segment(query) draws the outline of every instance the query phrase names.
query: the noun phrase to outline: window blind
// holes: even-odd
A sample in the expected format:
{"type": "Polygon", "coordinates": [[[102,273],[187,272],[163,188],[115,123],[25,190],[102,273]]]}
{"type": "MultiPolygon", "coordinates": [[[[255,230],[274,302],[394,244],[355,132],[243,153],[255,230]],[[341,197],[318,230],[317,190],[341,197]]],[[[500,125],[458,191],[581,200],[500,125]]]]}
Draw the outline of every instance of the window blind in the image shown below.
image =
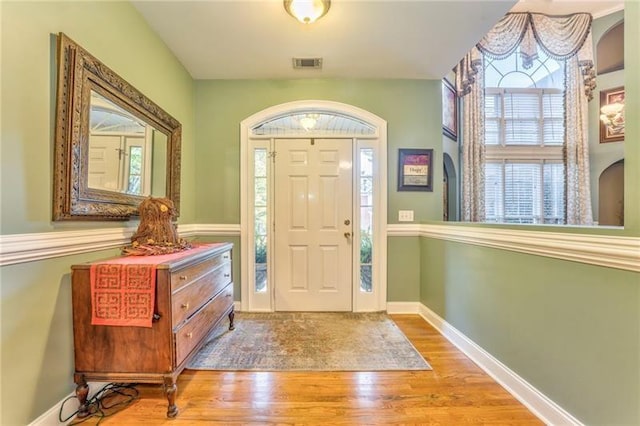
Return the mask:
{"type": "Polygon", "coordinates": [[[488,89],[485,95],[485,145],[515,146],[522,145],[561,146],[564,140],[564,101],[562,91],[547,89],[488,89]]]}
{"type": "Polygon", "coordinates": [[[558,148],[564,144],[564,99],[562,91],[555,89],[521,88],[488,88],[485,94],[485,143],[491,150],[490,158],[485,164],[485,212],[487,221],[506,223],[563,223],[565,206],[564,166],[558,148]]]}
{"type": "Polygon", "coordinates": [[[485,204],[486,220],[490,222],[547,224],[564,223],[564,164],[560,162],[554,162],[542,160],[532,161],[523,160],[517,161],[509,161],[505,160],[498,162],[486,162],[485,167],[485,204]]]}

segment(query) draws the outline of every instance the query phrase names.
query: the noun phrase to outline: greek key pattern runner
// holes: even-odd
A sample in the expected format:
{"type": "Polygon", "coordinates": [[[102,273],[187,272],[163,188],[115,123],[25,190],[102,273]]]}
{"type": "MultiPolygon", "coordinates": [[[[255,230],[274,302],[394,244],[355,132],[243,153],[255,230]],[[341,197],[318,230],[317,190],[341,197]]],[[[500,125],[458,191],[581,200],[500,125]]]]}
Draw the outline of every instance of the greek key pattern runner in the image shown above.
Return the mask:
{"type": "Polygon", "coordinates": [[[91,277],[92,312],[92,325],[152,327],[152,323],[155,299],[155,288],[156,268],[154,264],[120,264],[104,263],[102,264],[93,264],[90,271],[91,277]]]}

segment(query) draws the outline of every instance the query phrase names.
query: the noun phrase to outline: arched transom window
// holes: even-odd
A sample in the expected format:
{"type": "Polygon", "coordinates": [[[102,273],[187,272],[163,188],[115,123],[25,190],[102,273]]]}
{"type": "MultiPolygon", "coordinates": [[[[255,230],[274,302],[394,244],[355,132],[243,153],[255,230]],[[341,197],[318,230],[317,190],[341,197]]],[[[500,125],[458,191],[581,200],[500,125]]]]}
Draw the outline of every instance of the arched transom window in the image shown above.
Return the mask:
{"type": "Polygon", "coordinates": [[[292,113],[276,117],[251,129],[253,135],[258,136],[288,136],[306,134],[314,134],[318,133],[324,136],[366,136],[375,134],[375,128],[368,124],[351,117],[338,114],[334,112],[316,111],[311,110],[292,113]]]}

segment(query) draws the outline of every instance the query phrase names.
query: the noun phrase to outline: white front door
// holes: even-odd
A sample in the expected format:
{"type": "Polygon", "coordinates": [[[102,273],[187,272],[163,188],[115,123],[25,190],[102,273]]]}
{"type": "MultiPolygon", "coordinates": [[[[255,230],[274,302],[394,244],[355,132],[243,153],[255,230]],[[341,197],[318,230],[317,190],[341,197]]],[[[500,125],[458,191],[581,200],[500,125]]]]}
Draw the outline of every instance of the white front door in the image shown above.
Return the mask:
{"type": "Polygon", "coordinates": [[[275,232],[274,236],[275,246],[274,273],[275,289],[275,311],[352,311],[352,202],[352,139],[277,139],[275,143],[275,232]]]}
{"type": "Polygon", "coordinates": [[[123,153],[122,146],[122,139],[120,135],[108,135],[94,134],[90,136],[89,149],[88,172],[88,188],[101,189],[120,192],[121,190],[122,160],[123,153]]]}

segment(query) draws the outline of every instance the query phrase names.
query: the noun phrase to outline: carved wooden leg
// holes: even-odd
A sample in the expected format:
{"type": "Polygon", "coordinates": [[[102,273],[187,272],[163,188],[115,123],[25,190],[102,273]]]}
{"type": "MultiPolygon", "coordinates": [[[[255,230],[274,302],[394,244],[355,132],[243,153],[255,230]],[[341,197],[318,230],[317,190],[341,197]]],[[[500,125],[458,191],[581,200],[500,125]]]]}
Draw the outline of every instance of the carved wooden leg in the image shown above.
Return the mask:
{"type": "Polygon", "coordinates": [[[177,392],[177,388],[174,377],[168,376],[164,378],[164,388],[165,392],[168,402],[168,406],[167,417],[172,418],[176,417],[179,411],[175,403],[175,400],[177,392]]]}
{"type": "Polygon", "coordinates": [[[77,386],[76,387],[75,393],[79,403],[77,418],[85,418],[90,414],[88,408],[87,400],[89,391],[89,387],[83,374],[74,374],[74,380],[77,386]]]}
{"type": "Polygon", "coordinates": [[[233,330],[235,329],[234,320],[235,315],[234,310],[235,309],[232,309],[228,316],[230,321],[229,330],[233,330]]]}

